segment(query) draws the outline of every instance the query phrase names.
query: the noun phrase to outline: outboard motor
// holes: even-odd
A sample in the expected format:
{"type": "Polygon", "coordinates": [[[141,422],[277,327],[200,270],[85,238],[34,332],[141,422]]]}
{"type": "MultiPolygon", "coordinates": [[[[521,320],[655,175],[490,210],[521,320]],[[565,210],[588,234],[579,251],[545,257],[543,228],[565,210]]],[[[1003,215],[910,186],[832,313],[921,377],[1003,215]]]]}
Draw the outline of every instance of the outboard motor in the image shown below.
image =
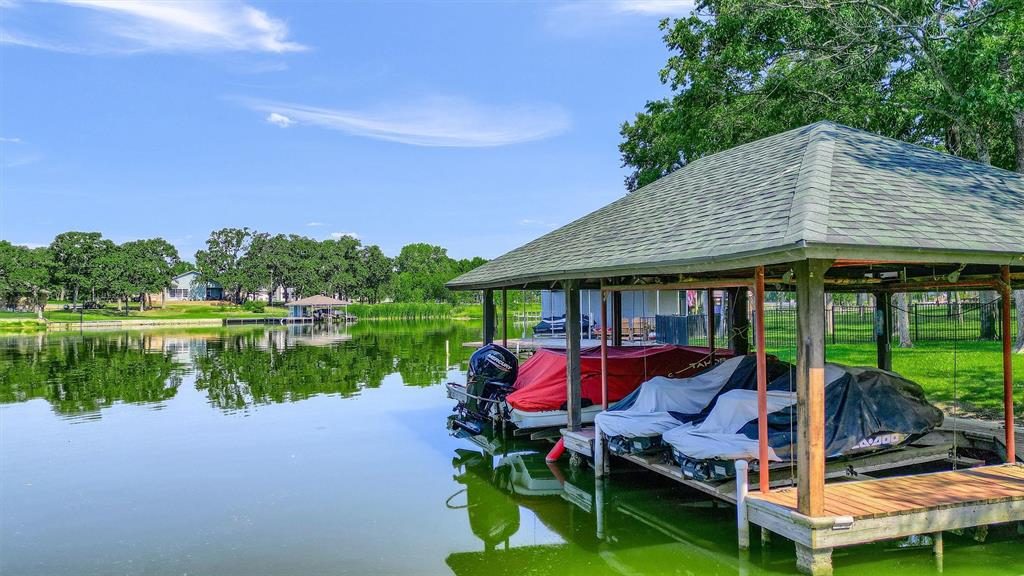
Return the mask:
{"type": "Polygon", "coordinates": [[[511,391],[518,372],[518,361],[514,354],[504,347],[494,344],[489,344],[474,352],[470,358],[466,386],[467,397],[466,402],[466,413],[483,417],[492,415],[492,406],[496,401],[511,391]]]}

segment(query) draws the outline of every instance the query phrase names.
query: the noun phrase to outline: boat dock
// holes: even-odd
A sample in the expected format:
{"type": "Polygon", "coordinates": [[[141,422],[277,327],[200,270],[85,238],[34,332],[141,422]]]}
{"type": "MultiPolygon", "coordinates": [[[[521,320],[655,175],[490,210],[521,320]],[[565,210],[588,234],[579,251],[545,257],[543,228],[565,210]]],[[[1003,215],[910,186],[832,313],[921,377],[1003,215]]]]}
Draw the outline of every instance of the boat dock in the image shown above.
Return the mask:
{"type": "Polygon", "coordinates": [[[741,548],[749,545],[749,523],[796,541],[798,570],[817,576],[832,574],[832,548],[916,534],[933,535],[941,553],[941,531],[1024,520],[1024,480],[1018,458],[1012,354],[1012,290],[1024,288],[1024,227],[1006,224],[1024,221],[1024,181],[998,169],[828,122],[819,122],[715,154],[715,159],[691,163],[645,187],[464,274],[448,283],[449,289],[482,291],[484,344],[495,341],[496,291],[501,293],[503,326],[508,326],[507,290],[562,290],[565,299],[566,399],[565,448],[592,457],[596,476],[605,477],[611,458],[604,437],[582,427],[581,347],[592,342],[582,334],[581,290],[600,290],[601,395],[585,399],[608,408],[608,332],[612,332],[612,346],[623,345],[622,296],[624,292],[674,290],[701,293],[703,310],[714,310],[721,301],[726,344],[716,345],[717,314],[707,314],[707,347],[756,357],[756,433],[757,445],[728,463],[736,468],[735,485],[694,481],[664,457],[625,456],[633,463],[737,505],[737,540],[741,548]],[[891,373],[897,294],[991,290],[999,295],[998,334],[1003,350],[987,382],[974,381],[965,391],[988,385],[1002,395],[1002,430],[939,429],[948,439],[917,443],[904,451],[880,450],[868,457],[845,461],[826,449],[826,294],[868,294],[874,302],[875,366],[891,373]],[[772,462],[769,427],[765,309],[768,289],[795,301],[795,322],[781,328],[792,341],[795,403],[790,455],[782,471],[772,462]],[[918,218],[914,207],[957,206],[955,217],[918,218]],[[969,449],[983,441],[998,448],[981,459],[969,449]],[[954,469],[921,473],[925,464],[954,469]],[[985,202],[964,205],[964,197],[985,198],[985,202]]]}

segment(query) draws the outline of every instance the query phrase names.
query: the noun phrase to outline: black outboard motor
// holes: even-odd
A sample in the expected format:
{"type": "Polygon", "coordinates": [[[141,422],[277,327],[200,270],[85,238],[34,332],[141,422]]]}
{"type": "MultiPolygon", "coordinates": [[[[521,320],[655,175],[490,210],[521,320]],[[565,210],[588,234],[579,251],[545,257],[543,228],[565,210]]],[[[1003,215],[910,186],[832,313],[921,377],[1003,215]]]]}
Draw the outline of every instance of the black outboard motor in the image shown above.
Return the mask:
{"type": "Polygon", "coordinates": [[[456,407],[455,412],[449,419],[449,427],[454,433],[476,435],[484,434],[488,426],[495,417],[500,415],[500,400],[512,391],[518,372],[518,361],[514,354],[505,348],[494,344],[489,344],[475,351],[470,358],[466,384],[464,389],[465,399],[456,407]]]}

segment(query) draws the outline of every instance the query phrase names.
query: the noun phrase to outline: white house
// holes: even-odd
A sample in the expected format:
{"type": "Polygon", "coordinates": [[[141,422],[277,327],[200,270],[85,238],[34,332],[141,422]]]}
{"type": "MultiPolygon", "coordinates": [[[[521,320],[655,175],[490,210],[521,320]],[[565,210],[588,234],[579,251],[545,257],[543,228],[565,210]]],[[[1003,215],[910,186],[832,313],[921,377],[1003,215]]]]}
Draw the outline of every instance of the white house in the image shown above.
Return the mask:
{"type": "Polygon", "coordinates": [[[164,290],[164,299],[172,301],[193,300],[220,300],[224,297],[222,288],[217,282],[203,282],[199,280],[199,271],[193,270],[175,276],[171,281],[170,286],[164,290]]]}

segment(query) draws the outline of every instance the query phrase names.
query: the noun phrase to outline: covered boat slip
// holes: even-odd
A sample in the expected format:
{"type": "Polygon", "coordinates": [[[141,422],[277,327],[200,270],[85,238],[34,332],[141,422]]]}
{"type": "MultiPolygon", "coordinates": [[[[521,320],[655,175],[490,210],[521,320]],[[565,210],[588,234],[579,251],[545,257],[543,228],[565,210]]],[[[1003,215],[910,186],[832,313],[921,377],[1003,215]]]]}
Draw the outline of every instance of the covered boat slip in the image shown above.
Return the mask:
{"type": "MultiPolygon", "coordinates": [[[[798,542],[798,568],[812,574],[830,573],[832,547],[893,537],[905,533],[930,533],[997,522],[1024,521],[1024,483],[1012,467],[989,467],[943,476],[940,484],[930,475],[882,479],[858,481],[856,490],[884,494],[897,487],[902,499],[876,498],[872,515],[829,514],[828,501],[843,484],[825,484],[832,475],[825,453],[825,292],[872,293],[877,303],[875,329],[878,368],[891,370],[892,298],[893,293],[995,289],[1002,299],[1003,377],[989,384],[1002,387],[1004,404],[1002,449],[1008,462],[1016,462],[1013,377],[1010,359],[1010,289],[1024,288],[1024,176],[831,123],[820,122],[702,158],[661,179],[450,282],[452,289],[482,289],[485,294],[485,340],[493,337],[493,289],[561,287],[567,294],[567,439],[580,434],[579,288],[601,288],[603,301],[627,290],[680,289],[729,291],[737,306],[728,344],[737,354],[748,354],[750,342],[763,343],[765,289],[795,292],[797,306],[796,347],[796,486],[775,497],[775,476],[768,461],[766,360],[764,346],[757,346],[758,453],[754,494],[746,497],[743,474],[738,474],[737,498],[741,546],[746,545],[746,519],[798,542]],[[753,295],[754,326],[745,325],[748,292],[753,295]],[[935,492],[958,495],[955,502],[927,498],[935,492]],[[999,475],[999,496],[994,498],[992,475],[999,475]],[[645,225],[622,228],[620,224],[645,219],[645,225]],[[839,533],[856,534],[858,539],[844,540],[839,533]],[[828,525],[830,538],[819,537],[828,525]]],[[[593,438],[596,472],[603,475],[608,462],[600,435],[593,438]]],[[[637,463],[669,476],[680,470],[632,456],[637,463]]],[[[600,318],[600,325],[615,328],[615,319],[600,318]]]]}

